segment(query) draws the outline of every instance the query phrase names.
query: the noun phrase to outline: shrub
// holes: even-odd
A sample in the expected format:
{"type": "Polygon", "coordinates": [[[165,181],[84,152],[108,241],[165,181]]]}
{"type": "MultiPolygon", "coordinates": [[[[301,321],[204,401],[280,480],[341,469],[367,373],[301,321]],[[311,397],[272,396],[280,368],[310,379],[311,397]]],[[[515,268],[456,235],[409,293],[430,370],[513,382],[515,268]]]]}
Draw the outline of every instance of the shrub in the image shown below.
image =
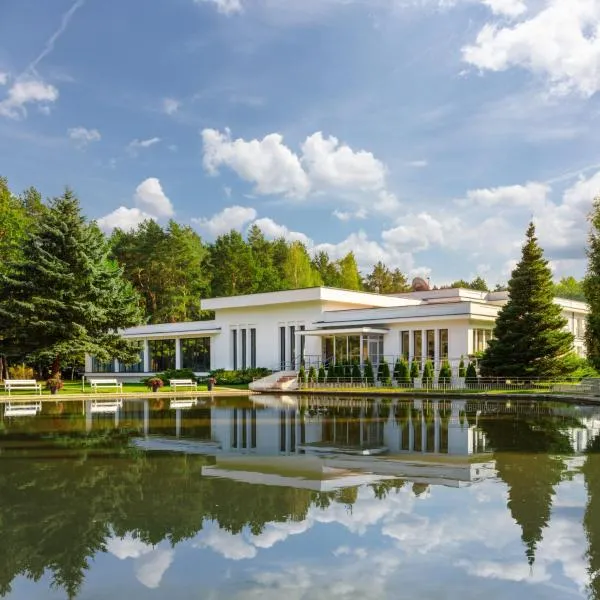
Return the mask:
{"type": "Polygon", "coordinates": [[[352,366],[352,370],[351,377],[354,379],[360,380],[362,377],[362,375],[359,363],[355,360],[352,366]]]}
{"type": "Polygon", "coordinates": [[[33,368],[22,365],[8,367],[9,379],[34,379],[34,372],[33,368]]]}
{"type": "Polygon", "coordinates": [[[422,375],[422,379],[423,385],[429,386],[432,384],[434,376],[434,371],[433,366],[430,360],[427,360],[424,366],[422,375]]]}
{"type": "Polygon", "coordinates": [[[324,366],[322,364],[319,368],[318,375],[318,381],[319,383],[323,383],[325,382],[327,377],[327,373],[324,366]]]}
{"type": "Polygon", "coordinates": [[[251,369],[232,371],[220,369],[211,372],[211,376],[215,379],[218,385],[243,385],[248,384],[257,379],[268,376],[271,372],[267,369],[261,368],[255,368],[251,369]]]}
{"type": "Polygon", "coordinates": [[[64,388],[64,383],[60,376],[55,376],[48,379],[47,378],[46,385],[46,389],[53,390],[59,390],[64,388]]]}
{"type": "Polygon", "coordinates": [[[474,363],[470,362],[466,370],[466,382],[468,387],[475,386],[477,383],[478,378],[476,368],[474,363]]]}
{"type": "Polygon", "coordinates": [[[410,377],[412,380],[419,379],[420,375],[420,371],[418,363],[414,360],[411,362],[410,371],[410,377]]]}
{"type": "Polygon", "coordinates": [[[461,355],[461,357],[458,370],[458,377],[463,378],[467,377],[466,376],[466,369],[464,359],[461,355]]]}
{"type": "Polygon", "coordinates": [[[409,383],[410,374],[408,362],[404,359],[402,359],[397,362],[394,374],[396,380],[399,385],[405,385],[409,383]]]}
{"type": "Polygon", "coordinates": [[[452,377],[452,373],[450,365],[447,361],[443,361],[438,374],[438,380],[441,380],[442,383],[449,383],[452,377]]]}
{"type": "Polygon", "coordinates": [[[349,361],[345,363],[345,376],[346,378],[350,378],[354,375],[352,375],[353,369],[352,363],[349,361]]]}
{"type": "Polygon", "coordinates": [[[389,366],[387,361],[383,360],[380,364],[379,370],[380,372],[380,380],[384,386],[391,386],[391,379],[389,366]]]}
{"type": "Polygon", "coordinates": [[[308,371],[308,382],[310,383],[314,383],[317,379],[317,374],[314,366],[310,366],[310,367],[308,371]]]}
{"type": "Polygon", "coordinates": [[[197,378],[194,373],[192,369],[172,369],[156,374],[156,377],[161,379],[164,385],[169,385],[169,379],[190,379],[193,381],[197,381],[197,378]]]}
{"type": "Polygon", "coordinates": [[[333,370],[333,375],[334,377],[339,379],[343,379],[345,375],[344,371],[344,367],[342,363],[343,362],[336,362],[336,363],[333,370]]]}
{"type": "Polygon", "coordinates": [[[306,381],[306,373],[305,369],[303,365],[301,365],[298,374],[298,381],[301,383],[305,383],[306,381]]]}
{"type": "Polygon", "coordinates": [[[371,361],[368,358],[364,366],[364,376],[368,384],[373,384],[374,382],[374,373],[371,361]]]}
{"type": "Polygon", "coordinates": [[[157,389],[163,387],[164,383],[162,378],[157,376],[153,377],[150,377],[145,380],[145,384],[148,388],[153,389],[157,389]]]}

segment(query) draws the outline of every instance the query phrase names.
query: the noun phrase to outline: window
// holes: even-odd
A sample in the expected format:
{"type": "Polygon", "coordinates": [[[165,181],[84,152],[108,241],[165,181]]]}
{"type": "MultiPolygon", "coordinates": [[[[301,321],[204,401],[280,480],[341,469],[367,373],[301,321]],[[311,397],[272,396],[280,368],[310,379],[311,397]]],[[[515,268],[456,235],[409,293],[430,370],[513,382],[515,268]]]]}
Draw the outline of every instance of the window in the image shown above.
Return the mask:
{"type": "Polygon", "coordinates": [[[238,366],[238,358],[237,335],[237,330],[233,330],[231,331],[232,337],[232,358],[233,370],[237,370],[238,366]]]}
{"type": "Polygon", "coordinates": [[[241,345],[242,365],[242,369],[247,369],[247,330],[242,328],[241,333],[241,345]]]}
{"type": "Polygon", "coordinates": [[[490,339],[492,339],[493,332],[489,329],[473,329],[473,353],[476,353],[485,351],[488,345],[490,339]]]}
{"type": "Polygon", "coordinates": [[[440,359],[448,359],[448,329],[441,329],[438,331],[439,337],[439,349],[440,359]]]}
{"type": "Polygon", "coordinates": [[[190,369],[196,372],[210,372],[210,338],[209,337],[197,338],[181,339],[181,366],[185,369],[190,369]]]}
{"type": "Polygon", "coordinates": [[[102,361],[98,360],[94,355],[92,358],[92,373],[110,373],[114,372],[114,361],[112,360],[106,361],[102,361]]]}
{"type": "Polygon", "coordinates": [[[251,328],[250,331],[250,368],[256,368],[256,328],[251,328]]]}
{"type": "Polygon", "coordinates": [[[138,360],[130,364],[126,364],[119,361],[119,373],[142,373],[144,369],[144,355],[143,342],[139,341],[140,342],[132,342],[138,346],[138,360]]]}
{"type": "Polygon", "coordinates": [[[290,356],[291,368],[294,369],[296,368],[296,342],[295,329],[296,329],[294,325],[289,327],[290,343],[290,356]]]}
{"type": "Polygon", "coordinates": [[[164,340],[149,340],[148,344],[150,359],[150,372],[161,372],[166,370],[175,369],[175,339],[166,339],[164,340]]]}
{"type": "Polygon", "coordinates": [[[426,340],[427,358],[431,360],[435,360],[435,330],[426,330],[426,340]]]}
{"type": "Polygon", "coordinates": [[[576,319],[575,336],[578,338],[583,339],[585,335],[585,319],[581,318],[577,318],[579,319],[576,319]]]}
{"type": "MultiPolygon", "coordinates": [[[[304,363],[305,349],[305,336],[301,334],[300,339],[300,357],[301,365],[305,364],[304,363]]],[[[305,331],[306,327],[303,325],[300,326],[300,331],[305,331]]]]}
{"type": "Polygon", "coordinates": [[[409,360],[410,343],[409,339],[410,339],[410,331],[400,331],[400,352],[402,356],[405,360],[409,360]]]}
{"type": "Polygon", "coordinates": [[[283,325],[280,329],[280,366],[281,370],[285,370],[286,360],[286,346],[285,342],[286,334],[286,329],[283,325]]]}
{"type": "Polygon", "coordinates": [[[422,357],[423,344],[422,331],[418,330],[413,332],[413,343],[414,351],[413,357],[418,361],[420,361],[422,357]]]}

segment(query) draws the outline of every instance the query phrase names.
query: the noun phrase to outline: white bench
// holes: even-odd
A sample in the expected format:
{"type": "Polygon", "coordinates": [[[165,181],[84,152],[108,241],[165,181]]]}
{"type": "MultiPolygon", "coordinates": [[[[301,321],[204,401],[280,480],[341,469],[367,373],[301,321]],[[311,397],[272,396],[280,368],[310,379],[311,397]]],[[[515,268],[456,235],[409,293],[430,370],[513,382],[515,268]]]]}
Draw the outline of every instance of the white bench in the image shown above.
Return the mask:
{"type": "Polygon", "coordinates": [[[89,379],[89,382],[92,388],[93,392],[97,392],[99,388],[114,388],[118,392],[122,392],[122,383],[115,379],[89,379]]]}
{"type": "Polygon", "coordinates": [[[12,390],[33,390],[37,391],[40,396],[42,393],[42,389],[41,384],[34,380],[22,379],[24,380],[11,379],[13,380],[8,379],[4,381],[4,387],[6,392],[7,390],[10,397],[12,390]]]}
{"type": "Polygon", "coordinates": [[[178,387],[185,387],[197,390],[197,382],[191,379],[169,379],[170,386],[173,391],[176,391],[178,387]]]}
{"type": "Polygon", "coordinates": [[[16,402],[18,403],[8,402],[5,407],[4,413],[5,417],[34,416],[39,412],[41,412],[42,406],[41,400],[37,402],[16,402]]]}
{"type": "Polygon", "coordinates": [[[106,400],[93,400],[90,409],[92,414],[111,413],[115,413],[122,408],[123,403],[122,398],[114,401],[112,400],[104,401],[106,400]]]}

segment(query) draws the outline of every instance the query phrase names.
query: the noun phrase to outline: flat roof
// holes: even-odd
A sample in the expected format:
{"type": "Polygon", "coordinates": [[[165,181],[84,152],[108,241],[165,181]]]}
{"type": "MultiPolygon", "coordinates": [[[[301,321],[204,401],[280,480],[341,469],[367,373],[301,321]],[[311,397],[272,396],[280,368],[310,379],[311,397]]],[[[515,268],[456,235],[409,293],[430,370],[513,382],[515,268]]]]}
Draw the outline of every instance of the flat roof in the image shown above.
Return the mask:
{"type": "Polygon", "coordinates": [[[202,301],[202,309],[207,310],[218,310],[244,308],[273,305],[309,302],[331,302],[354,305],[365,307],[384,307],[403,306],[419,304],[420,300],[365,292],[326,287],[312,287],[299,289],[206,299],[202,301]]]}
{"type": "Polygon", "coordinates": [[[139,338],[148,338],[157,337],[157,338],[174,335],[181,337],[198,337],[219,334],[222,328],[216,325],[215,320],[210,321],[182,322],[143,325],[126,329],[121,332],[124,338],[134,339],[139,338]]]}

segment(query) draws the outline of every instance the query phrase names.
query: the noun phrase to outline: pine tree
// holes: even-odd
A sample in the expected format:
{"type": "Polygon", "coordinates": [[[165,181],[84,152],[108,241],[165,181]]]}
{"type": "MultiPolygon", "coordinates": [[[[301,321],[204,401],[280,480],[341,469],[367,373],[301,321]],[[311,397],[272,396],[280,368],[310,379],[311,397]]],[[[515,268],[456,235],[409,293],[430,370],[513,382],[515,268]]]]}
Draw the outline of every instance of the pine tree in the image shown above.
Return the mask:
{"type": "Polygon", "coordinates": [[[590,308],[585,335],[588,359],[596,369],[600,370],[600,197],[594,201],[593,209],[589,217],[591,225],[591,230],[589,235],[587,252],[588,258],[588,266],[583,285],[586,298],[590,308]]]}
{"type": "Polygon", "coordinates": [[[137,295],[116,264],[109,260],[109,247],[103,235],[94,223],[87,223],[81,214],[78,200],[69,189],[63,196],[52,201],[47,212],[23,244],[23,259],[10,264],[9,275],[0,276],[0,345],[7,355],[14,355],[52,365],[51,372],[53,376],[59,375],[61,363],[80,361],[85,353],[93,354],[101,360],[113,358],[132,361],[138,356],[138,349],[121,338],[117,332],[121,328],[137,325],[142,319],[137,295]]]}
{"type": "Polygon", "coordinates": [[[535,228],[532,222],[527,231],[525,243],[522,250],[522,258],[512,273],[509,283],[509,301],[500,311],[496,321],[494,333],[495,339],[491,340],[481,363],[482,371],[485,375],[520,377],[554,377],[567,374],[572,368],[572,361],[566,360],[572,352],[573,342],[573,335],[565,330],[566,322],[562,315],[562,308],[554,302],[554,288],[551,271],[535,236],[535,228]]]}

